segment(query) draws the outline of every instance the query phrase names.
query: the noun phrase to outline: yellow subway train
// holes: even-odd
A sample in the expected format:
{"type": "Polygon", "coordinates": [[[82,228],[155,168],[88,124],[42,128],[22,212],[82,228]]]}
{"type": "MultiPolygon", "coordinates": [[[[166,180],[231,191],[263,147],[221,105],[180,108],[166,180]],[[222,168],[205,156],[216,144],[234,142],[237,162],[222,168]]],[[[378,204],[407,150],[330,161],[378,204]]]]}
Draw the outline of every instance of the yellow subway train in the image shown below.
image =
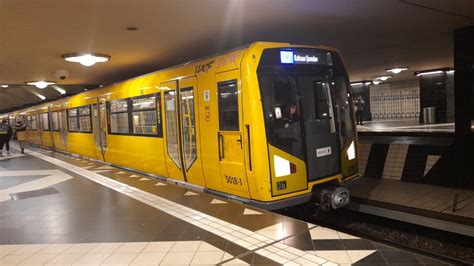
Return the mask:
{"type": "Polygon", "coordinates": [[[357,140],[349,81],[340,56],[336,50],[327,47],[296,45],[284,43],[257,42],[224,53],[155,72],[104,87],[91,90],[72,96],[3,115],[13,121],[21,118],[27,125],[27,138],[29,143],[110,163],[114,165],[157,176],[186,185],[203,188],[207,192],[266,209],[277,209],[314,200],[320,202],[326,209],[344,206],[349,202],[349,193],[342,184],[358,176],[357,161],[357,140]]]}

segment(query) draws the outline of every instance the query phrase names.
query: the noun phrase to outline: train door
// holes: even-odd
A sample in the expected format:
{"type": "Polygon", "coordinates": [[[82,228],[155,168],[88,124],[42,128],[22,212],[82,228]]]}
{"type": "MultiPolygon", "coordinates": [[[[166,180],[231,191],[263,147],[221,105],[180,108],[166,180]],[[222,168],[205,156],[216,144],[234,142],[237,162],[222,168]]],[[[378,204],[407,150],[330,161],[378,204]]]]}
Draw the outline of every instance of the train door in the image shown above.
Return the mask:
{"type": "Polygon", "coordinates": [[[219,124],[217,137],[218,139],[218,148],[220,172],[223,185],[226,188],[240,192],[239,194],[248,195],[248,187],[244,160],[243,137],[242,112],[242,95],[240,91],[238,82],[239,72],[235,70],[216,74],[219,124]]]}
{"type": "Polygon", "coordinates": [[[65,105],[63,105],[59,111],[58,118],[59,129],[59,133],[60,139],[66,152],[68,150],[67,141],[67,106],[65,105]]]}
{"type": "Polygon", "coordinates": [[[186,181],[195,184],[202,186],[206,186],[205,185],[200,154],[199,130],[197,121],[199,120],[198,108],[195,106],[198,106],[197,87],[196,77],[188,77],[190,78],[180,79],[178,83],[179,101],[180,110],[178,112],[180,122],[181,142],[182,165],[186,181]]]}
{"type": "Polygon", "coordinates": [[[54,125],[53,124],[53,117],[52,113],[51,108],[52,107],[48,106],[47,117],[48,117],[47,121],[48,119],[49,136],[51,144],[51,148],[55,151],[56,151],[56,148],[54,140],[53,129],[54,125]]]}
{"type": "Polygon", "coordinates": [[[179,120],[178,114],[179,110],[178,95],[177,96],[178,90],[177,81],[171,81],[160,84],[160,86],[162,91],[164,91],[163,103],[164,109],[164,122],[165,126],[164,137],[165,160],[169,178],[186,181],[183,171],[183,164],[180,150],[181,144],[179,120]]]}
{"type": "Polygon", "coordinates": [[[97,158],[102,159],[100,160],[106,161],[106,153],[108,144],[107,135],[107,131],[106,108],[106,102],[105,98],[101,97],[97,98],[97,102],[92,105],[92,112],[93,126],[94,140],[96,148],[97,158]]]}

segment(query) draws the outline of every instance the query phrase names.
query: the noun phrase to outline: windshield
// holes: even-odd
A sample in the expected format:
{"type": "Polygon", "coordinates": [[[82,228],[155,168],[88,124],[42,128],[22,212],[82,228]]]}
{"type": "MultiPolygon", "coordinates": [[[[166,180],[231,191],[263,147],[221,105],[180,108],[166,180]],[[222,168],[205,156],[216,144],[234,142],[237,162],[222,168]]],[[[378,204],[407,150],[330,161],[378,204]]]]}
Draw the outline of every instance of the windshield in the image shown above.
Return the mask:
{"type": "Polygon", "coordinates": [[[264,98],[264,105],[268,143],[301,159],[305,159],[304,148],[304,142],[308,142],[316,135],[336,132],[334,112],[331,93],[328,81],[321,68],[320,73],[312,74],[304,74],[283,76],[274,74],[264,75],[260,76],[260,84],[264,98]],[[304,128],[305,134],[301,134],[304,128]]]}

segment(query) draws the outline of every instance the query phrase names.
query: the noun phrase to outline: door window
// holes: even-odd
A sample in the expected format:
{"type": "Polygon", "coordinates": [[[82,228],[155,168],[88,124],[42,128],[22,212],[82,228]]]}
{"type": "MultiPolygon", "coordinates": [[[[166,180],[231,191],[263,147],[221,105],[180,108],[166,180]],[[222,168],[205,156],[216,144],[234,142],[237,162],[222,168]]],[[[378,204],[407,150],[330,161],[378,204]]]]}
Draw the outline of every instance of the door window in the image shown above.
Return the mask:
{"type": "Polygon", "coordinates": [[[180,169],[181,167],[181,161],[179,151],[179,139],[178,124],[176,104],[176,91],[166,91],[165,94],[165,117],[166,121],[167,151],[171,158],[180,169]]]}
{"type": "Polygon", "coordinates": [[[219,117],[219,131],[239,131],[238,101],[238,95],[237,82],[234,80],[229,82],[223,82],[218,84],[218,95],[219,117]]]}
{"type": "Polygon", "coordinates": [[[49,119],[48,113],[44,113],[40,114],[40,115],[42,123],[42,130],[48,131],[49,129],[49,121],[48,117],[49,119]]]}
{"type": "Polygon", "coordinates": [[[185,88],[180,91],[181,105],[182,132],[183,138],[183,143],[184,159],[186,170],[188,170],[197,157],[196,146],[195,110],[194,107],[194,94],[192,88],[185,88]]]}

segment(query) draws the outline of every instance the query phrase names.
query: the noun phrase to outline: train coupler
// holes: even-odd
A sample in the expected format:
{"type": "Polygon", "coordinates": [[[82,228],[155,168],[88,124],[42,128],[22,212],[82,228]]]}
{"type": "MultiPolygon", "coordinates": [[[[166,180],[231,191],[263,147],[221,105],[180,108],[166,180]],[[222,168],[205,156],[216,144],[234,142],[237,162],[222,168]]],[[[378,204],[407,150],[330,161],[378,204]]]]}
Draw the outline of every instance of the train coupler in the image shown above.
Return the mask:
{"type": "Polygon", "coordinates": [[[328,211],[332,209],[336,209],[344,206],[348,204],[350,200],[350,194],[348,189],[343,187],[338,187],[334,189],[328,189],[322,190],[319,194],[319,198],[320,206],[321,210],[326,211],[328,211]]]}

